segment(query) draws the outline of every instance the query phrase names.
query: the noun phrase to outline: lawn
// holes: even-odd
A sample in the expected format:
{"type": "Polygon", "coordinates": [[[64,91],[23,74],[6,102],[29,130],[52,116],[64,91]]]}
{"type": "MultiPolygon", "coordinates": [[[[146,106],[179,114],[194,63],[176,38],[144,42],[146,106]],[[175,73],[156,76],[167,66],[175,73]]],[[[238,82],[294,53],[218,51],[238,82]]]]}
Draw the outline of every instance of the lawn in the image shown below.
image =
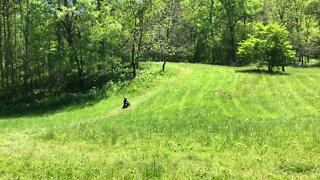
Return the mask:
{"type": "Polygon", "coordinates": [[[287,68],[287,74],[271,74],[247,70],[255,67],[230,67],[193,64],[180,64],[168,63],[166,73],[160,73],[161,64],[148,63],[145,70],[133,81],[127,87],[117,90],[107,98],[97,102],[68,106],[53,112],[25,114],[16,117],[4,116],[0,119],[0,179],[130,179],[183,179],[188,178],[197,179],[228,178],[239,179],[320,179],[320,68],[287,68]],[[122,100],[125,95],[133,105],[128,109],[121,109],[122,100]]]}

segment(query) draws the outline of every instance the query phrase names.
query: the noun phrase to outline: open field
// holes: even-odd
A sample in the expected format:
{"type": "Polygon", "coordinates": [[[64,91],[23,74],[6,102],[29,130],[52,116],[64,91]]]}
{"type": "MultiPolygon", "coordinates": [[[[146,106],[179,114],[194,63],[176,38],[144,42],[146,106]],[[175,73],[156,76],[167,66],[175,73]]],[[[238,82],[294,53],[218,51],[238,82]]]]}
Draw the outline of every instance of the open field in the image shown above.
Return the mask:
{"type": "Polygon", "coordinates": [[[215,178],[251,178],[266,179],[283,178],[320,179],[320,68],[287,68],[287,74],[268,74],[246,71],[249,67],[241,68],[192,64],[168,64],[166,74],[158,73],[162,65],[153,63],[150,67],[152,72],[140,76],[124,90],[96,103],[89,103],[85,106],[74,106],[65,108],[53,113],[26,115],[19,117],[3,117],[0,121],[0,179],[86,179],[90,178],[107,179],[113,177],[119,179],[147,178],[179,179],[186,177],[210,179],[215,178]],[[132,103],[132,107],[122,111],[121,106],[123,96],[127,96],[132,103]]]}

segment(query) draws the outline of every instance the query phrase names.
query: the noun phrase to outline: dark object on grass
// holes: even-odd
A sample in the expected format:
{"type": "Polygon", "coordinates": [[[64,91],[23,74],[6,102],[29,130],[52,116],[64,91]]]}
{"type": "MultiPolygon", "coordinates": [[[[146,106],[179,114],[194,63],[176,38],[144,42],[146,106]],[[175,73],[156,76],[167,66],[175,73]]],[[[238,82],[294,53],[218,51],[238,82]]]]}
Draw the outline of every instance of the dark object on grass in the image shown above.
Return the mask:
{"type": "Polygon", "coordinates": [[[124,98],[123,103],[123,108],[122,106],[123,109],[127,108],[131,105],[129,101],[128,102],[127,98],[124,98]]]}

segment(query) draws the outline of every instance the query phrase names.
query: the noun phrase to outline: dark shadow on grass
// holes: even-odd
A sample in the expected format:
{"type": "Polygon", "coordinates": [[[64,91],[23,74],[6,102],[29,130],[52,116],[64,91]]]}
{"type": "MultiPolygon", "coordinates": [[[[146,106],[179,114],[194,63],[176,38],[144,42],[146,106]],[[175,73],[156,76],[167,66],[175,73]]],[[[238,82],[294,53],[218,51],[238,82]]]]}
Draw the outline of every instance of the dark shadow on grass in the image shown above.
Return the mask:
{"type": "MultiPolygon", "coordinates": [[[[22,117],[30,117],[41,116],[55,113],[65,111],[69,111],[77,109],[81,109],[86,107],[91,106],[97,103],[103,99],[108,98],[110,94],[114,93],[113,87],[117,87],[117,91],[123,91],[130,81],[125,81],[123,82],[112,85],[107,83],[103,88],[99,89],[98,88],[89,90],[85,92],[71,93],[64,93],[54,96],[49,96],[45,98],[38,100],[34,100],[30,101],[24,100],[19,102],[8,104],[0,104],[0,118],[6,118],[6,119],[22,117]]],[[[118,101],[122,103],[122,99],[118,101]]]]}
{"type": "Polygon", "coordinates": [[[318,64],[314,64],[309,67],[316,68],[320,68],[320,63],[316,63],[318,64]]]}
{"type": "Polygon", "coordinates": [[[93,105],[98,102],[102,99],[105,98],[100,95],[90,93],[86,94],[80,93],[67,93],[69,94],[64,94],[54,97],[50,97],[42,100],[29,102],[21,102],[17,104],[1,105],[0,108],[0,118],[13,118],[22,117],[29,116],[27,117],[39,116],[47,114],[53,114],[53,113],[65,110],[81,109],[82,108],[93,105]]]}
{"type": "Polygon", "coordinates": [[[296,68],[320,68],[320,63],[316,63],[318,64],[314,64],[308,65],[310,64],[307,65],[303,65],[305,66],[297,65],[291,67],[296,68]]]}
{"type": "Polygon", "coordinates": [[[245,69],[243,70],[237,70],[234,72],[239,73],[255,74],[267,75],[280,76],[285,76],[290,75],[290,74],[286,72],[276,71],[271,72],[267,70],[255,69],[245,69]]]}

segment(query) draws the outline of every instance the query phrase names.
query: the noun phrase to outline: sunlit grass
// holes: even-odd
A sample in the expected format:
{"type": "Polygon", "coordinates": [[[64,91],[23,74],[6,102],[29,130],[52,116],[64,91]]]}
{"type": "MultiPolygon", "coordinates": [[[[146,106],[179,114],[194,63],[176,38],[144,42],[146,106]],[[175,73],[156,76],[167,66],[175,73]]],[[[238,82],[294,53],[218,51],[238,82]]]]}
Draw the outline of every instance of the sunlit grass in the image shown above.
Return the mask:
{"type": "Polygon", "coordinates": [[[182,64],[168,64],[168,71],[164,74],[160,72],[161,64],[152,64],[149,71],[143,73],[126,88],[95,104],[82,107],[71,107],[52,114],[44,114],[40,116],[27,116],[0,120],[0,178],[42,178],[75,179],[102,178],[162,178],[179,179],[183,177],[204,178],[257,178],[261,179],[276,178],[320,178],[320,68],[287,68],[288,75],[249,73],[240,70],[251,68],[237,68],[217,66],[182,64]],[[132,104],[129,109],[121,110],[121,103],[124,96],[128,97],[132,104]]]}

